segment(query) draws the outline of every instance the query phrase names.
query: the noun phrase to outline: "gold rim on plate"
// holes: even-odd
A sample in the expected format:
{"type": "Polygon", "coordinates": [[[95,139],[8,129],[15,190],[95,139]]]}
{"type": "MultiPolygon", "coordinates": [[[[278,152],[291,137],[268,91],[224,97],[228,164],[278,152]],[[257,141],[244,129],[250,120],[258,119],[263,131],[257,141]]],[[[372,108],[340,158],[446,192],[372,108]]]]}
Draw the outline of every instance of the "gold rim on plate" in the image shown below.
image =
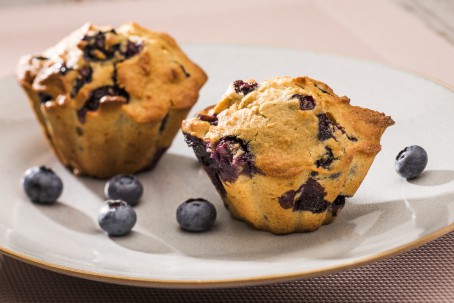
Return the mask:
{"type": "Polygon", "coordinates": [[[76,269],[55,264],[25,255],[6,248],[0,247],[0,252],[8,256],[35,266],[56,272],[72,276],[101,282],[105,282],[124,285],[169,288],[215,288],[228,287],[249,286],[289,281],[335,273],[341,271],[346,270],[389,258],[423,245],[440,237],[454,230],[454,223],[433,233],[401,246],[351,262],[347,262],[333,266],[310,270],[292,273],[243,278],[210,280],[196,280],[192,281],[184,280],[171,280],[144,278],[123,277],[119,275],[101,274],[94,272],[76,269]]]}

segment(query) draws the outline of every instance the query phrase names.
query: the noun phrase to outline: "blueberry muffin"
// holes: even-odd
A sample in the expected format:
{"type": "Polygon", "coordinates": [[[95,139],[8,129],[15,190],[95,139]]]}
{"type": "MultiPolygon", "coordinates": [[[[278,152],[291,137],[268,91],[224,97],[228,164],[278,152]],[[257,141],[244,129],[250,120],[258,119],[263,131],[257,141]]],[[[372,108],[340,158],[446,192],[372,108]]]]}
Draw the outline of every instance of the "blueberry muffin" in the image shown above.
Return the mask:
{"type": "Polygon", "coordinates": [[[132,173],[152,168],[169,146],[180,128],[181,122],[198,99],[199,91],[207,79],[205,72],[187,57],[172,38],[166,34],[148,30],[134,23],[129,23],[115,29],[111,27],[98,27],[88,23],[53,47],[38,55],[27,55],[21,59],[17,73],[18,81],[25,91],[45,135],[60,161],[76,174],[105,178],[122,173],[132,173]]]}
{"type": "Polygon", "coordinates": [[[368,171],[376,155],[381,150],[380,139],[386,128],[394,123],[390,117],[372,110],[350,105],[348,97],[339,97],[326,84],[307,77],[294,78],[288,77],[279,77],[259,84],[254,81],[235,81],[229,88],[223,98],[217,105],[206,109],[193,118],[183,121],[182,128],[187,143],[191,147],[221,196],[226,207],[235,218],[243,220],[257,228],[278,234],[314,230],[322,225],[332,222],[344,205],[346,198],[354,195],[368,171]]]}

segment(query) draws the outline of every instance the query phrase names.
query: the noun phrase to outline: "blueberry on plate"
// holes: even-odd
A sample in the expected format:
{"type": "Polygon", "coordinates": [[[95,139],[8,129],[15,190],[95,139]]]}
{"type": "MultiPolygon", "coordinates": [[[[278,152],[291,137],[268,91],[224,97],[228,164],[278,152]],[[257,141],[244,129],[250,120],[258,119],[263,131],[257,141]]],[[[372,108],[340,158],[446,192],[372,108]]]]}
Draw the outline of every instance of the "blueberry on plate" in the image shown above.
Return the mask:
{"type": "Polygon", "coordinates": [[[428,162],[428,157],[426,151],[421,147],[417,145],[413,145],[407,147],[403,150],[397,155],[395,164],[395,168],[398,174],[405,178],[410,179],[417,178],[425,168],[428,162]]]}
{"type": "Polygon", "coordinates": [[[113,200],[122,200],[128,203],[129,205],[134,206],[136,205],[143,194],[143,187],[137,176],[131,175],[121,174],[123,175],[118,175],[110,179],[106,184],[104,192],[107,198],[113,200]]]}
{"type": "Polygon", "coordinates": [[[194,232],[200,232],[205,231],[211,228],[214,223],[216,219],[217,214],[216,209],[213,204],[208,201],[204,199],[199,198],[197,199],[190,199],[181,204],[177,209],[176,216],[177,221],[183,230],[194,232]]]}
{"type": "Polygon", "coordinates": [[[136,213],[133,208],[124,201],[120,200],[107,200],[104,205],[101,209],[98,216],[98,222],[101,228],[110,236],[120,236],[125,235],[131,231],[137,221],[137,217],[136,213]]]}
{"type": "Polygon", "coordinates": [[[63,184],[61,179],[57,176],[53,170],[44,166],[37,166],[26,170],[22,179],[22,184],[25,192],[32,202],[43,204],[50,204],[55,202],[60,196],[63,190],[63,184]]]}

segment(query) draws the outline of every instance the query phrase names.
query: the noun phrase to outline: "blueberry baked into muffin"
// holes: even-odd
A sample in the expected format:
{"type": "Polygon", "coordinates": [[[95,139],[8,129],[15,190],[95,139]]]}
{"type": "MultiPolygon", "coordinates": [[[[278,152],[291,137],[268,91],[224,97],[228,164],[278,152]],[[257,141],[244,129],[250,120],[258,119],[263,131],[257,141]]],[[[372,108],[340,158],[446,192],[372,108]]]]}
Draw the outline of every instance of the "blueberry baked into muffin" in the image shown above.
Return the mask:
{"type": "Polygon", "coordinates": [[[254,81],[235,81],[229,88],[221,101],[215,106],[207,108],[195,117],[183,121],[182,128],[187,143],[191,147],[221,196],[226,207],[235,218],[245,221],[257,228],[279,234],[314,230],[322,225],[332,222],[345,203],[345,198],[354,195],[368,171],[376,155],[381,150],[380,139],[386,128],[395,123],[390,117],[372,110],[350,105],[348,97],[339,97],[326,84],[307,77],[294,78],[288,77],[279,77],[259,84],[254,81]]]}
{"type": "Polygon", "coordinates": [[[123,25],[117,29],[86,24],[56,45],[39,55],[27,55],[21,59],[17,74],[18,81],[28,95],[30,103],[51,146],[62,163],[76,174],[86,175],[101,178],[108,178],[121,173],[132,173],[152,168],[171,143],[180,128],[181,122],[198,99],[199,91],[208,78],[203,70],[190,60],[182,51],[174,40],[165,33],[154,32],[133,23],[123,25]]]}

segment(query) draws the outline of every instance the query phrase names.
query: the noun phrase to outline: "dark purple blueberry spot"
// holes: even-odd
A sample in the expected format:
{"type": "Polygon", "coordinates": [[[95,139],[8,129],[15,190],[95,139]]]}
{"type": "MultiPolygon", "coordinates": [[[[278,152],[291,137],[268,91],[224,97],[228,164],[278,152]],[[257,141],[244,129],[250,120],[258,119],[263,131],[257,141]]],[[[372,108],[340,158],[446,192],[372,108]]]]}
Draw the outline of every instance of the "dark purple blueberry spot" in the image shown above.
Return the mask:
{"type": "Polygon", "coordinates": [[[345,128],[340,125],[336,123],[335,126],[338,129],[345,135],[346,135],[348,139],[354,142],[358,141],[359,140],[355,137],[347,134],[345,130],[345,128]]]}
{"type": "Polygon", "coordinates": [[[86,41],[86,45],[84,51],[84,56],[87,61],[106,61],[112,59],[117,51],[119,50],[121,44],[115,44],[106,49],[106,33],[116,34],[117,33],[114,31],[103,32],[99,31],[92,35],[85,35],[82,40],[86,41]],[[99,52],[100,53],[104,54],[104,58],[98,56],[99,52]]]}
{"type": "Polygon", "coordinates": [[[318,135],[318,139],[321,141],[327,140],[331,138],[334,138],[333,134],[334,132],[334,122],[329,118],[327,114],[323,113],[323,114],[316,115],[319,121],[318,135]]]}
{"type": "Polygon", "coordinates": [[[198,160],[204,167],[211,166],[213,162],[211,155],[209,152],[207,152],[205,144],[202,139],[199,138],[186,133],[184,134],[185,140],[185,141],[189,147],[192,147],[196,156],[198,160]]]}
{"type": "Polygon", "coordinates": [[[296,98],[300,101],[300,109],[303,110],[312,110],[315,108],[316,104],[316,103],[313,97],[309,95],[294,94],[291,98],[293,99],[296,98]]]}
{"type": "Polygon", "coordinates": [[[326,94],[331,95],[329,92],[319,87],[318,85],[314,84],[322,93],[326,94]]]}
{"type": "Polygon", "coordinates": [[[293,209],[296,211],[310,211],[314,213],[320,213],[326,210],[329,205],[329,202],[325,201],[324,198],[326,194],[323,187],[314,179],[310,178],[302,187],[302,190],[299,197],[295,200],[293,209]]]}
{"type": "Polygon", "coordinates": [[[110,86],[106,86],[100,87],[96,89],[92,92],[90,96],[85,102],[83,107],[77,111],[78,116],[81,123],[85,123],[85,116],[88,111],[95,111],[99,108],[100,102],[103,97],[110,96],[114,96],[123,97],[128,103],[129,99],[129,94],[123,89],[116,85],[112,85],[110,86]]]}
{"type": "Polygon", "coordinates": [[[98,109],[100,100],[104,97],[107,96],[119,96],[123,97],[128,100],[129,100],[129,94],[123,89],[116,85],[108,85],[110,86],[106,86],[100,87],[94,90],[91,94],[85,105],[85,107],[89,110],[93,110],[93,111],[98,109]]]}
{"type": "Polygon", "coordinates": [[[86,82],[82,80],[84,79],[76,78],[74,81],[72,91],[71,89],[70,97],[73,98],[74,98],[85,83],[86,82]]]}
{"type": "Polygon", "coordinates": [[[101,32],[97,32],[96,34],[92,36],[88,36],[88,35],[84,36],[82,40],[86,41],[87,45],[85,46],[84,55],[86,59],[90,59],[91,60],[96,61],[100,60],[94,55],[95,51],[99,51],[103,53],[103,51],[105,47],[105,33],[101,32]]]}
{"type": "Polygon", "coordinates": [[[71,98],[75,97],[82,87],[84,85],[87,83],[92,81],[92,74],[93,72],[91,67],[89,66],[83,66],[82,68],[78,70],[79,74],[82,78],[77,78],[74,80],[73,89],[72,89],[70,94],[71,98]]]}
{"type": "Polygon", "coordinates": [[[348,139],[354,142],[357,142],[359,140],[357,138],[349,135],[346,135],[348,139]]]}
{"type": "Polygon", "coordinates": [[[135,43],[129,40],[128,39],[126,47],[126,51],[123,54],[126,60],[127,59],[136,55],[143,49],[143,43],[141,42],[140,41],[135,43]]]}
{"type": "Polygon", "coordinates": [[[80,123],[85,123],[86,121],[86,116],[87,110],[83,109],[81,109],[77,111],[77,116],[80,123]]]}
{"type": "Polygon", "coordinates": [[[202,121],[209,122],[210,125],[218,125],[218,119],[216,114],[210,115],[204,114],[200,114],[200,112],[197,116],[198,119],[202,121]]]}
{"type": "Polygon", "coordinates": [[[32,59],[46,61],[44,60],[49,60],[49,58],[44,56],[36,56],[32,57],[32,59]]]}
{"type": "Polygon", "coordinates": [[[89,66],[84,66],[78,70],[79,74],[81,75],[83,80],[85,80],[85,82],[90,82],[92,78],[92,74],[93,72],[91,67],[89,66]]]}
{"type": "Polygon", "coordinates": [[[159,131],[160,133],[164,131],[166,125],[168,120],[169,114],[167,113],[165,117],[163,119],[160,126],[159,131]]]}
{"type": "Polygon", "coordinates": [[[310,176],[312,177],[316,177],[318,174],[318,172],[316,171],[311,171],[310,176]]]}
{"type": "Polygon", "coordinates": [[[331,179],[336,179],[340,177],[341,175],[341,173],[339,172],[334,174],[333,174],[328,177],[331,179]]]}
{"type": "Polygon", "coordinates": [[[258,173],[258,169],[255,167],[254,156],[246,142],[238,137],[228,136],[223,138],[214,146],[212,156],[218,169],[218,174],[221,179],[232,183],[236,181],[238,177],[242,174],[252,177],[253,174],[258,173]]]}
{"type": "Polygon", "coordinates": [[[289,209],[293,207],[294,205],[294,200],[297,193],[297,191],[291,190],[282,195],[278,200],[281,207],[285,209],[289,209]]]}
{"type": "Polygon", "coordinates": [[[112,82],[117,85],[117,65],[118,64],[114,63],[114,70],[112,76],[112,82]]]}
{"type": "Polygon", "coordinates": [[[226,196],[226,191],[217,173],[217,169],[214,161],[211,157],[211,153],[207,152],[205,143],[199,138],[186,133],[184,134],[185,140],[189,147],[192,147],[196,156],[198,160],[202,165],[218,192],[223,196],[226,196]]]}
{"type": "Polygon", "coordinates": [[[233,82],[234,90],[239,94],[247,95],[258,87],[258,85],[257,83],[249,82],[245,82],[241,80],[238,80],[233,82]]]}
{"type": "Polygon", "coordinates": [[[185,74],[186,78],[189,78],[190,77],[190,73],[187,72],[185,68],[182,64],[179,64],[180,67],[184,74],[185,74]]]}
{"type": "Polygon", "coordinates": [[[322,213],[332,204],[327,201],[324,198],[326,195],[325,189],[313,178],[309,178],[306,183],[300,186],[297,191],[291,190],[287,192],[277,199],[283,209],[288,209],[292,208],[294,212],[295,211],[310,211],[314,213],[322,213]]]}
{"type": "Polygon", "coordinates": [[[82,128],[78,127],[76,127],[76,132],[78,136],[83,136],[84,133],[82,128]]]}
{"type": "Polygon", "coordinates": [[[332,216],[337,216],[338,212],[344,207],[345,203],[345,196],[343,196],[339,195],[333,202],[330,206],[330,209],[332,216]]]}
{"type": "Polygon", "coordinates": [[[38,94],[38,96],[40,100],[41,104],[43,104],[47,102],[52,100],[53,98],[52,96],[46,93],[42,92],[38,94]]]}
{"type": "Polygon", "coordinates": [[[326,151],[325,154],[323,154],[321,158],[317,160],[315,164],[316,164],[317,167],[321,167],[327,170],[332,163],[332,162],[338,158],[334,158],[334,155],[331,148],[327,147],[325,147],[326,151]]]}

